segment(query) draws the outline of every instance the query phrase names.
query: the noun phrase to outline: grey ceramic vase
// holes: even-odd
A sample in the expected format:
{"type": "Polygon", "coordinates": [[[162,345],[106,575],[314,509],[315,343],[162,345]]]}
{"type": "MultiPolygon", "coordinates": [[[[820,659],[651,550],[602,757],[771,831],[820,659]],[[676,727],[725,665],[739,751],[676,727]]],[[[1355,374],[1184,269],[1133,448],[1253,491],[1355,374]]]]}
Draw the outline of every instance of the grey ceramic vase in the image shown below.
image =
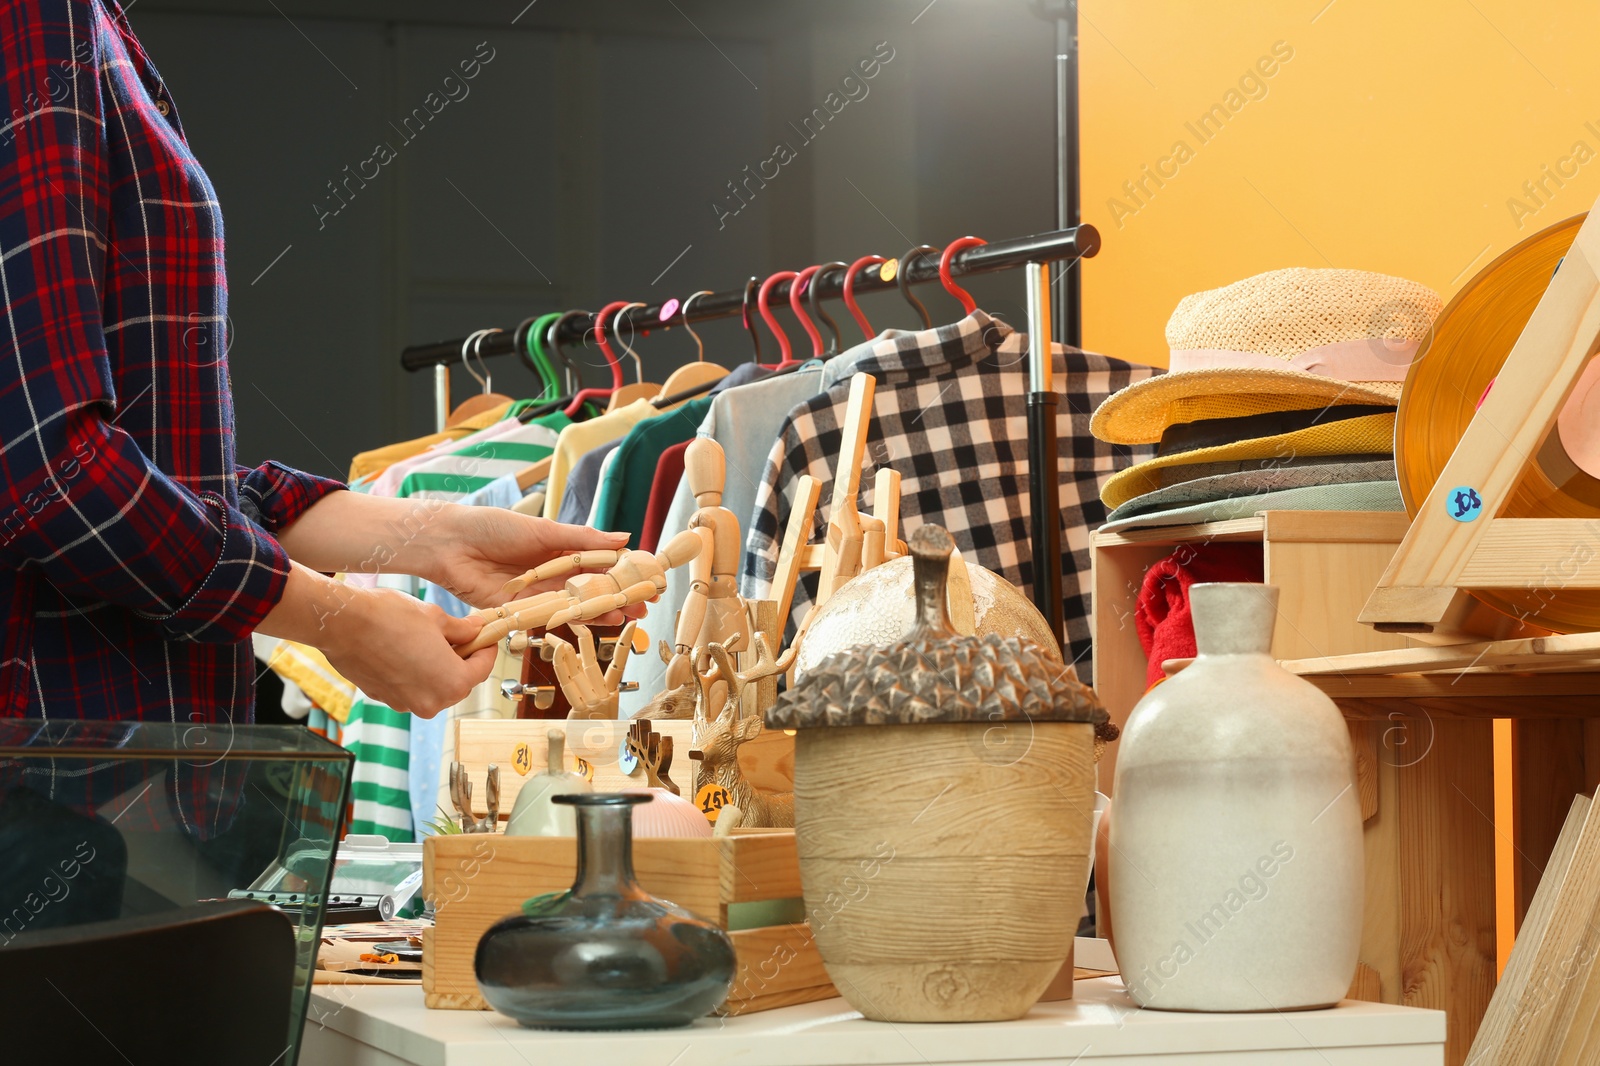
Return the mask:
{"type": "Polygon", "coordinates": [[[1197,1011],[1257,1011],[1303,1009],[1331,1005],[1345,997],[1357,965],[1363,905],[1362,825],[1348,727],[1334,703],[1314,686],[1282,669],[1269,655],[1279,590],[1267,585],[1218,583],[1190,586],[1198,653],[1193,663],[1150,691],[1133,710],[1122,735],[1115,778],[1110,836],[1110,887],[1117,959],[1129,993],[1141,1007],[1197,1011]]]}

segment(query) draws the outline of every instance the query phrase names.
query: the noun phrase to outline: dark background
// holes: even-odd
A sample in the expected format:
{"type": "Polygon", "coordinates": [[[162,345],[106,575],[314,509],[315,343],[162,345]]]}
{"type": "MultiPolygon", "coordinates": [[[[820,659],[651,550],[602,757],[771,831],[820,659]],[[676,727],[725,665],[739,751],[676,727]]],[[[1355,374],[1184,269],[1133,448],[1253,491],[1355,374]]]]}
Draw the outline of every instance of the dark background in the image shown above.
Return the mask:
{"type": "MultiPolygon", "coordinates": [[[[1054,228],[1054,29],[1019,0],[738,0],[136,0],[128,15],[175,97],[192,145],[218,189],[226,220],[234,345],[231,352],[241,462],[276,458],[313,471],[343,477],[352,453],[432,430],[432,373],[406,374],[397,361],[405,344],[449,339],[546,311],[739,288],[748,276],[873,253],[896,257],[917,242],[939,245],[968,232],[995,240],[1054,228]],[[791,130],[883,41],[895,56],[809,145],[791,130]],[[408,144],[394,128],[483,43],[495,56],[408,144]],[[782,140],[799,155],[720,228],[714,205],[782,140]],[[328,183],[343,181],[384,140],[398,153],[336,216],[328,183]]],[[[985,308],[1025,323],[1021,273],[973,279],[969,287],[985,308]]],[[[651,381],[694,354],[693,339],[676,329],[637,342],[651,381]]],[[[748,357],[749,343],[734,319],[705,325],[708,356],[730,367],[748,357]]],[[[517,396],[536,392],[534,377],[513,359],[490,360],[495,390],[517,396]]],[[[862,299],[875,328],[918,324],[897,294],[862,299]]],[[[934,287],[920,290],[936,320],[953,320],[959,308],[934,287]]],[[[452,391],[457,402],[477,386],[457,367],[452,391]]],[[[849,341],[859,336],[841,305],[831,305],[849,341]]],[[[784,309],[792,341],[805,338],[784,309]]]]}

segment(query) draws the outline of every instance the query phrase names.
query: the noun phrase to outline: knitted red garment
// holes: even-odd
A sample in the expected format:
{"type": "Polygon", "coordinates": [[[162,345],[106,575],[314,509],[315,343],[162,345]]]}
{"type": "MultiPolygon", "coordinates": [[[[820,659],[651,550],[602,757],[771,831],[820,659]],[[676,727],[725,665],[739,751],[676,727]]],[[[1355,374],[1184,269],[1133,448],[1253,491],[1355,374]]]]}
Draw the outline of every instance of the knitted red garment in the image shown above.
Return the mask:
{"type": "Polygon", "coordinates": [[[1135,611],[1135,627],[1147,659],[1147,689],[1163,679],[1162,663],[1169,659],[1193,657],[1196,653],[1196,642],[1189,600],[1189,588],[1193,583],[1226,582],[1262,583],[1263,579],[1262,548],[1249,544],[1183,545],[1152,566],[1145,575],[1135,611]]]}

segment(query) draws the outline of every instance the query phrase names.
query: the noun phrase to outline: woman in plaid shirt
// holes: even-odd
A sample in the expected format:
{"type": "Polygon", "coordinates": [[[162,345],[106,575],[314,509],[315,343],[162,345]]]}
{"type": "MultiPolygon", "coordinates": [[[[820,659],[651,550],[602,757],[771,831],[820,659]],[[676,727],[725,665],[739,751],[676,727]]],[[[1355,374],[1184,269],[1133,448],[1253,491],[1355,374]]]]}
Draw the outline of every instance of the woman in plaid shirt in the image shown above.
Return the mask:
{"type": "Polygon", "coordinates": [[[0,372],[0,679],[0,716],[246,722],[253,714],[251,630],[313,644],[370,696],[400,710],[430,715],[459,700],[492,671],[493,648],[463,660],[451,650],[479,628],[400,593],[350,589],[325,574],[371,569],[420,575],[479,605],[493,605],[505,580],[559,553],[622,546],[620,537],[500,511],[365,497],[332,482],[271,463],[254,469],[236,467],[227,350],[222,219],[213,188],[188,146],[173,103],[115,0],[0,0],[0,300],[6,365],[0,372]]]}

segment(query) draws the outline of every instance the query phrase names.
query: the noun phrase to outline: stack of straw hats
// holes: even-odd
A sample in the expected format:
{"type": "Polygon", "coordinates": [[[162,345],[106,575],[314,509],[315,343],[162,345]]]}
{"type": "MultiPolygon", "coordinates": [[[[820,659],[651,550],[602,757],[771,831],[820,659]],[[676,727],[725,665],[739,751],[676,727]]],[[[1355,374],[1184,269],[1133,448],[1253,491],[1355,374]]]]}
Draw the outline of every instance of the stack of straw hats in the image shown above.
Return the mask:
{"type": "Polygon", "coordinates": [[[1157,444],[1157,456],[1116,473],[1104,485],[1101,495],[1110,512],[1104,529],[1185,524],[1250,516],[1264,510],[1403,510],[1392,461],[1395,412],[1408,367],[1428,336],[1443,302],[1431,289],[1403,279],[1358,270],[1293,268],[1273,271],[1182,299],[1167,326],[1171,372],[1135,384],[1110,396],[1093,415],[1091,431],[1111,444],[1157,444]]]}

